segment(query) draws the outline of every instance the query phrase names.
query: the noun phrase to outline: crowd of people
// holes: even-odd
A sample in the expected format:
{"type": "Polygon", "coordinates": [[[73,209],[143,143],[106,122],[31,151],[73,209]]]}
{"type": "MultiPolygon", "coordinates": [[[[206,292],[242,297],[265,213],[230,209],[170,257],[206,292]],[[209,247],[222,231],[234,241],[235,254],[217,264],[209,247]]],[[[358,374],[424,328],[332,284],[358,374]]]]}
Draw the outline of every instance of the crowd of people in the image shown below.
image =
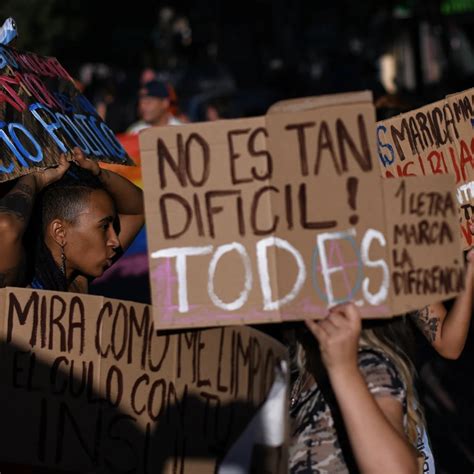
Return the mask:
{"type": "Polygon", "coordinates": [[[146,125],[171,125],[199,121],[208,121],[252,115],[264,113],[266,108],[271,105],[272,99],[266,99],[256,108],[251,105],[255,99],[240,97],[233,81],[224,71],[212,72],[197,90],[186,94],[182,87],[178,88],[166,73],[160,73],[149,67],[144,68],[137,76],[122,74],[114,69],[102,68],[98,65],[85,65],[78,71],[78,84],[88,99],[92,102],[101,118],[105,120],[115,133],[137,133],[146,125]]]}

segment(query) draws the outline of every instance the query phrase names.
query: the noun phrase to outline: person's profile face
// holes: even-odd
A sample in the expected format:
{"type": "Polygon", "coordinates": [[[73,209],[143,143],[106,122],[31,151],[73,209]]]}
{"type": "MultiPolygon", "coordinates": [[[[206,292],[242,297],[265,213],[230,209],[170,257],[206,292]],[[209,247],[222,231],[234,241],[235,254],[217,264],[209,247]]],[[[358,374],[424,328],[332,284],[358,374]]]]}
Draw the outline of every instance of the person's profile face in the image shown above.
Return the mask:
{"type": "Polygon", "coordinates": [[[116,218],[115,206],[111,197],[104,190],[94,190],[90,194],[81,211],[73,223],[68,224],[65,252],[67,260],[67,267],[87,277],[99,277],[112,264],[112,260],[120,243],[114,225],[116,218]]]}

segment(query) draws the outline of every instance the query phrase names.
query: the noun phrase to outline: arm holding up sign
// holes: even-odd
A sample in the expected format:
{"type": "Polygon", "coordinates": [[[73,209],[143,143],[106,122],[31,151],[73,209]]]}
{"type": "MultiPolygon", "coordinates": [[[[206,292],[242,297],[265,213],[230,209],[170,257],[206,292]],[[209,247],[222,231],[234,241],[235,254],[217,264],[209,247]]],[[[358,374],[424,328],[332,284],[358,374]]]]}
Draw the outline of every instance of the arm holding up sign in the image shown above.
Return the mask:
{"type": "Polygon", "coordinates": [[[466,341],[473,309],[474,277],[474,249],[467,254],[467,263],[465,281],[465,288],[454,301],[452,308],[448,311],[442,303],[431,304],[411,314],[416,324],[437,352],[444,357],[450,359],[457,359],[461,354],[466,341]]]}
{"type": "Polygon", "coordinates": [[[3,285],[27,285],[34,288],[61,291],[87,292],[89,280],[102,276],[104,272],[129,245],[144,223],[142,191],[125,179],[109,171],[101,170],[96,162],[87,159],[81,150],[76,147],[73,157],[75,164],[70,166],[63,156],[58,167],[36,172],[19,179],[15,187],[5,196],[0,204],[0,272],[3,285]],[[26,259],[21,242],[25,241],[26,259]]]}
{"type": "Polygon", "coordinates": [[[300,374],[293,387],[291,398],[292,437],[289,456],[291,473],[306,469],[310,472],[320,467],[332,472],[351,472],[357,468],[361,472],[379,472],[381,464],[388,473],[417,473],[421,457],[416,448],[419,433],[424,429],[420,406],[413,389],[413,376],[409,359],[402,352],[394,350],[387,337],[398,323],[394,320],[375,321],[363,328],[359,309],[351,303],[334,307],[326,319],[315,321],[305,320],[309,332],[297,332],[298,343],[297,358],[300,374]],[[350,446],[343,442],[347,433],[350,446]],[[322,370],[321,361],[326,369],[322,370]]]}
{"type": "Polygon", "coordinates": [[[9,285],[16,286],[24,284],[25,266],[25,258],[22,240],[30,219],[36,195],[49,184],[61,178],[70,166],[63,154],[57,167],[39,171],[19,178],[11,190],[0,199],[0,288],[9,285]]]}
{"type": "Polygon", "coordinates": [[[118,215],[120,226],[120,247],[124,251],[128,248],[144,224],[144,213],[143,194],[141,189],[125,178],[109,170],[101,168],[97,162],[89,159],[85,155],[79,148],[74,148],[74,161],[81,167],[88,170],[100,179],[105,189],[111,196],[114,201],[118,215]]]}
{"type": "Polygon", "coordinates": [[[355,459],[361,472],[379,472],[381,464],[388,473],[418,473],[417,453],[410,441],[404,425],[405,405],[407,401],[407,392],[400,380],[396,363],[388,358],[384,353],[369,346],[360,346],[361,324],[361,316],[355,305],[347,304],[333,309],[327,318],[321,321],[306,321],[306,325],[319,343],[322,360],[324,364],[344,422],[355,459]]]}
{"type": "Polygon", "coordinates": [[[83,293],[87,293],[90,281],[101,276],[117,259],[130,244],[143,225],[143,206],[141,190],[125,179],[109,171],[101,170],[96,162],[88,159],[78,147],[73,150],[73,163],[68,172],[58,181],[45,188],[38,200],[39,210],[34,217],[40,217],[40,222],[34,221],[33,233],[41,236],[37,241],[30,244],[29,249],[33,252],[34,270],[32,275],[28,277],[29,285],[34,288],[83,293]]]}

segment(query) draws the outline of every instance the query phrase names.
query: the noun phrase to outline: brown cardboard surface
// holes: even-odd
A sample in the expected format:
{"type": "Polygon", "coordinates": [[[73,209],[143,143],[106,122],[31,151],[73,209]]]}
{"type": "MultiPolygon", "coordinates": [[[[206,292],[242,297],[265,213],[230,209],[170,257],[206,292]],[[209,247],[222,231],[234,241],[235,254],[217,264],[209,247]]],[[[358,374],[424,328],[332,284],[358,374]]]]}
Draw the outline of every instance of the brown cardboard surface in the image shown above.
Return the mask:
{"type": "MultiPolygon", "coordinates": [[[[348,300],[356,300],[364,317],[389,316],[395,314],[397,307],[391,299],[389,289],[390,261],[386,217],[393,203],[384,197],[375,144],[375,114],[368,92],[309,99],[310,107],[303,99],[276,107],[264,117],[149,129],[140,134],[154,319],[157,328],[178,328],[253,323],[324,317],[329,307],[348,300]]],[[[411,304],[420,305],[426,299],[410,294],[411,304]]],[[[432,255],[433,249],[419,247],[418,252],[432,255]]],[[[458,250],[451,254],[452,260],[456,258],[461,262],[458,250]]],[[[433,302],[445,296],[432,293],[433,302]]],[[[451,223],[458,217],[448,216],[451,223]]]]}
{"type": "MultiPolygon", "coordinates": [[[[0,396],[0,412],[3,420],[0,462],[37,465],[53,469],[71,469],[76,472],[100,471],[106,473],[127,469],[134,472],[215,472],[217,462],[239,437],[266,397],[274,379],[276,367],[287,358],[286,349],[276,341],[251,328],[234,327],[175,333],[158,333],[154,330],[149,306],[99,297],[13,288],[0,289],[0,322],[2,390],[0,396]],[[80,321],[77,311],[78,303],[84,308],[81,330],[69,325],[69,314],[73,323],[80,321]],[[60,322],[63,322],[66,345],[61,346],[60,322]],[[49,343],[51,313],[54,324],[51,350],[49,343]]],[[[268,461],[284,465],[286,445],[281,445],[268,461]]]]}
{"type": "Polygon", "coordinates": [[[458,251],[460,244],[457,222],[457,206],[454,191],[454,175],[435,175],[424,177],[410,177],[401,179],[384,181],[384,192],[386,201],[392,203],[387,213],[387,239],[390,252],[391,284],[391,296],[394,312],[400,314],[417,309],[422,305],[426,305],[432,302],[432,293],[438,293],[440,301],[457,295],[463,287],[464,276],[462,258],[458,251]],[[430,251],[419,251],[422,247],[430,251]]]}
{"type": "Polygon", "coordinates": [[[91,158],[106,162],[132,165],[133,161],[129,157],[108,126],[102,121],[93,107],[76,87],[74,81],[56,58],[44,57],[28,52],[21,52],[11,47],[0,45],[0,120],[6,123],[2,130],[2,136],[0,142],[0,182],[7,181],[31,172],[35,169],[50,167],[57,164],[61,153],[70,154],[74,146],[79,146],[91,158]]]}
{"type": "MultiPolygon", "coordinates": [[[[147,214],[147,233],[150,250],[164,248],[163,242],[169,242],[171,247],[188,247],[190,252],[199,252],[203,255],[188,259],[186,273],[194,275],[193,285],[188,285],[186,298],[199,308],[208,308],[208,268],[212,249],[238,241],[245,241],[246,246],[254,248],[261,237],[253,232],[254,227],[267,228],[272,227],[272,215],[270,193],[266,191],[259,196],[255,223],[250,216],[255,196],[268,185],[271,172],[266,144],[266,133],[264,116],[250,119],[224,121],[217,126],[209,123],[181,127],[177,130],[170,127],[161,127],[152,131],[146,130],[140,136],[144,185],[150,192],[145,195],[145,206],[147,214]],[[179,160],[184,182],[179,181],[166,159],[179,160]],[[157,183],[156,178],[161,163],[162,179],[157,183]],[[186,167],[191,172],[190,179],[184,176],[186,167]],[[181,235],[176,235],[184,231],[187,220],[190,227],[181,235]],[[207,175],[203,167],[208,162],[207,175]],[[241,219],[241,211],[246,214],[241,219]]],[[[258,270],[256,260],[248,258],[243,264],[237,252],[244,252],[242,246],[237,245],[238,250],[231,250],[225,258],[227,265],[234,271],[227,271],[221,266],[216,269],[214,294],[223,302],[234,301],[240,298],[241,292],[249,293],[246,308],[256,307],[260,298],[258,291],[241,290],[243,280],[248,274],[256,275],[258,270]]],[[[150,261],[150,275],[153,291],[165,299],[172,290],[165,282],[164,275],[174,271],[169,266],[170,260],[152,257],[150,261]]],[[[225,324],[242,323],[241,314],[229,314],[225,319],[225,324]]],[[[272,319],[272,314],[265,314],[264,320],[272,319]]],[[[212,325],[222,324],[217,319],[212,325]]],[[[195,325],[203,326],[198,320],[195,325]]]]}
{"type": "MultiPolygon", "coordinates": [[[[298,319],[324,316],[327,308],[343,301],[367,299],[362,294],[361,278],[368,278],[374,287],[380,287],[383,282],[383,273],[378,269],[363,266],[358,257],[366,235],[370,229],[384,233],[384,200],[378,177],[374,170],[374,152],[369,133],[375,122],[373,108],[370,101],[356,105],[348,104],[295,113],[273,114],[266,117],[270,137],[278,137],[269,143],[269,149],[280,169],[272,180],[272,185],[280,189],[293,188],[292,200],[305,203],[305,210],[295,207],[293,228],[282,226],[278,231],[278,237],[287,241],[300,252],[307,269],[307,277],[297,299],[281,308],[282,319],[298,319]],[[354,148],[349,147],[343,137],[350,137],[354,148]]],[[[286,295],[291,289],[288,283],[296,280],[289,277],[289,263],[287,256],[280,252],[277,264],[277,277],[279,294],[286,295]]],[[[378,246],[372,249],[372,259],[386,259],[386,249],[378,246]]],[[[379,315],[389,314],[389,310],[380,299],[374,303],[379,315]]],[[[277,198],[272,196],[274,214],[283,214],[284,205],[276,205],[277,198]]]]}
{"type": "Polygon", "coordinates": [[[2,305],[0,311],[3,328],[1,335],[3,355],[1,363],[2,387],[0,396],[4,426],[8,431],[2,435],[2,460],[27,464],[41,463],[72,468],[88,469],[85,452],[93,456],[96,424],[98,417],[98,405],[92,401],[93,394],[99,392],[100,360],[96,357],[93,320],[86,320],[100,308],[102,298],[68,293],[40,292],[27,289],[8,288],[3,290],[2,305]],[[63,441],[75,438],[79,432],[81,441],[76,438],[76,445],[63,441]]]}
{"type": "Polygon", "coordinates": [[[351,104],[372,102],[372,91],[360,91],[358,92],[340,93],[340,94],[317,96],[293,99],[280,101],[274,104],[268,109],[267,114],[279,113],[298,112],[329,106],[336,106],[342,104],[351,104]]]}
{"type": "Polygon", "coordinates": [[[378,122],[376,133],[380,168],[383,177],[425,176],[426,175],[451,174],[455,176],[457,191],[456,195],[460,222],[461,243],[464,249],[470,248],[474,242],[474,236],[470,233],[467,222],[473,217],[474,205],[474,160],[472,148],[474,136],[472,120],[473,116],[474,90],[470,89],[460,93],[451,95],[445,99],[387,120],[378,122]]]}

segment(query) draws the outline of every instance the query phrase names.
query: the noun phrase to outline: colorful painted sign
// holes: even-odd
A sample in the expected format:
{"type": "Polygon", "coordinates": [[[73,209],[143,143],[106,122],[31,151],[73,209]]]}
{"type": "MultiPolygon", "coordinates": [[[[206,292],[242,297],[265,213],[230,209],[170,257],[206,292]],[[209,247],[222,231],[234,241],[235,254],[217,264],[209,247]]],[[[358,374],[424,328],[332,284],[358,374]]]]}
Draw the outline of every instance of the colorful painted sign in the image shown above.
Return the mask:
{"type": "Polygon", "coordinates": [[[133,163],[106,123],[102,121],[91,104],[77,89],[72,78],[56,58],[43,57],[33,53],[21,52],[7,46],[0,45],[0,182],[7,181],[28,173],[37,168],[53,167],[57,162],[61,153],[69,154],[74,146],[80,146],[89,157],[102,161],[132,165],[133,163]]]}

